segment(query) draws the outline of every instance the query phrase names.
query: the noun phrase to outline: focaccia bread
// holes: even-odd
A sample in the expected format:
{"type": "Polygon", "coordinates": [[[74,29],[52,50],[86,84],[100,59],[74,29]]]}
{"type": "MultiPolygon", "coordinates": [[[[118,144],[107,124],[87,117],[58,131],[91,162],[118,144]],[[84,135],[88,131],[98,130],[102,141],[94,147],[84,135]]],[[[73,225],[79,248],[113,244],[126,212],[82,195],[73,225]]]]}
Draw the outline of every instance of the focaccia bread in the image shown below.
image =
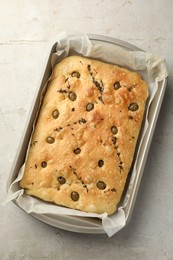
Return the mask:
{"type": "Polygon", "coordinates": [[[107,212],[109,215],[114,213],[121,198],[132,162],[136,144],[144,114],[145,105],[148,94],[148,87],[138,74],[116,66],[78,56],[71,56],[66,58],[56,65],[54,69],[45,94],[34,131],[27,159],[23,178],[20,182],[20,186],[25,189],[26,194],[35,196],[44,200],[63,206],[87,212],[100,213],[107,212]]]}

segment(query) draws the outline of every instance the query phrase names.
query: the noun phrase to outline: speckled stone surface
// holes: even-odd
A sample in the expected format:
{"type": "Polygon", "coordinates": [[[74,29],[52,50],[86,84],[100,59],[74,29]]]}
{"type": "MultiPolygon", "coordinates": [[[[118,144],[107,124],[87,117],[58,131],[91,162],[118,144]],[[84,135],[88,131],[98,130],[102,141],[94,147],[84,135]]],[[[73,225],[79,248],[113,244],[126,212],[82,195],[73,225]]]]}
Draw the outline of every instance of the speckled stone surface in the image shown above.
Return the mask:
{"type": "Polygon", "coordinates": [[[6,184],[19,143],[28,117],[34,94],[40,82],[43,71],[51,46],[56,40],[56,35],[63,30],[75,30],[90,33],[100,34],[117,38],[135,45],[149,52],[157,53],[165,57],[170,71],[167,88],[144,172],[132,218],[129,224],[117,234],[110,238],[105,235],[87,235],[68,232],[47,225],[26,214],[10,202],[4,207],[0,205],[0,259],[4,260],[33,259],[80,259],[125,259],[129,260],[134,259],[173,259],[173,194],[172,190],[173,176],[172,158],[173,150],[173,62],[172,56],[173,36],[172,32],[173,24],[173,2],[169,0],[140,1],[136,0],[101,0],[86,1],[78,0],[53,1],[43,0],[32,1],[18,0],[7,0],[0,3],[0,104],[0,200],[4,201],[6,194],[6,184]]]}

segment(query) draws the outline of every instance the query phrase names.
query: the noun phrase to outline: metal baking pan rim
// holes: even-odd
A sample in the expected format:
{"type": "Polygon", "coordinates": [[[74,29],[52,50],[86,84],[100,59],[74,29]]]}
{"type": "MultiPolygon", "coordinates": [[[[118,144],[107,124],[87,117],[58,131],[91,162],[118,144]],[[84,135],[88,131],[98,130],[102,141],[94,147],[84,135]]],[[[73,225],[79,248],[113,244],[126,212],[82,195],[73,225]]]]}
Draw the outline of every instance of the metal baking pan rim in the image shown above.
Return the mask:
{"type": "Polygon", "coordinates": [[[115,44],[128,50],[137,51],[145,51],[141,49],[140,48],[125,41],[115,38],[109,36],[105,36],[96,34],[88,34],[89,39],[92,41],[101,41],[103,42],[115,44]]]}

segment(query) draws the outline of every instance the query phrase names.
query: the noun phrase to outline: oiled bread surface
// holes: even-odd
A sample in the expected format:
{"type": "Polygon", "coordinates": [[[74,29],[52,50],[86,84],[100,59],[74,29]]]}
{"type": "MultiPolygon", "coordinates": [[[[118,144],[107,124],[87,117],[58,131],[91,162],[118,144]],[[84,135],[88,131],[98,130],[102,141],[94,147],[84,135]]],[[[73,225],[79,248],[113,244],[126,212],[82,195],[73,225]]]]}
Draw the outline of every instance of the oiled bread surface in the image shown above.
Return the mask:
{"type": "Polygon", "coordinates": [[[147,85],[138,74],[113,65],[77,56],[72,56],[66,58],[56,65],[53,71],[42,105],[32,139],[25,169],[24,176],[20,183],[21,187],[25,189],[26,194],[35,196],[49,202],[53,202],[59,205],[88,212],[101,213],[106,212],[110,214],[114,213],[121,198],[134,155],[135,147],[142,121],[145,107],[145,103],[148,95],[148,89],[147,85]]]}

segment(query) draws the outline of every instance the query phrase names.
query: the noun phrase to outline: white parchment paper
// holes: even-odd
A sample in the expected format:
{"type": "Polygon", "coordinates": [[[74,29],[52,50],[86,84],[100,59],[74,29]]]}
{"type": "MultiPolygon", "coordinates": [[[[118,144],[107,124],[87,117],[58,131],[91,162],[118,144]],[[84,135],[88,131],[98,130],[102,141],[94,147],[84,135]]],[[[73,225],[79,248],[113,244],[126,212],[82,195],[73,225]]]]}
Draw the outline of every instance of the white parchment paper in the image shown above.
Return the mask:
{"type": "Polygon", "coordinates": [[[70,209],[47,203],[38,199],[24,194],[24,190],[19,187],[19,181],[23,175],[25,165],[22,166],[18,175],[14,182],[11,185],[8,191],[8,196],[6,202],[13,200],[16,200],[17,204],[28,213],[45,214],[66,215],[86,217],[94,217],[102,219],[102,224],[103,228],[109,237],[110,237],[120,230],[126,223],[125,207],[127,206],[129,198],[133,188],[133,182],[137,173],[136,164],[138,156],[141,151],[141,145],[148,126],[148,122],[147,118],[151,102],[158,88],[158,82],[164,80],[168,75],[167,67],[164,58],[153,54],[140,51],[130,51],[118,45],[112,44],[105,42],[100,42],[97,44],[92,44],[87,35],[80,33],[71,33],[63,32],[58,35],[56,51],[52,56],[51,63],[52,67],[66,56],[75,54],[92,58],[122,66],[140,73],[144,80],[148,81],[149,87],[149,97],[146,109],[146,116],[139,142],[134,165],[132,172],[130,181],[124,198],[120,206],[115,214],[108,216],[107,213],[99,214],[92,214],[70,209]]]}

